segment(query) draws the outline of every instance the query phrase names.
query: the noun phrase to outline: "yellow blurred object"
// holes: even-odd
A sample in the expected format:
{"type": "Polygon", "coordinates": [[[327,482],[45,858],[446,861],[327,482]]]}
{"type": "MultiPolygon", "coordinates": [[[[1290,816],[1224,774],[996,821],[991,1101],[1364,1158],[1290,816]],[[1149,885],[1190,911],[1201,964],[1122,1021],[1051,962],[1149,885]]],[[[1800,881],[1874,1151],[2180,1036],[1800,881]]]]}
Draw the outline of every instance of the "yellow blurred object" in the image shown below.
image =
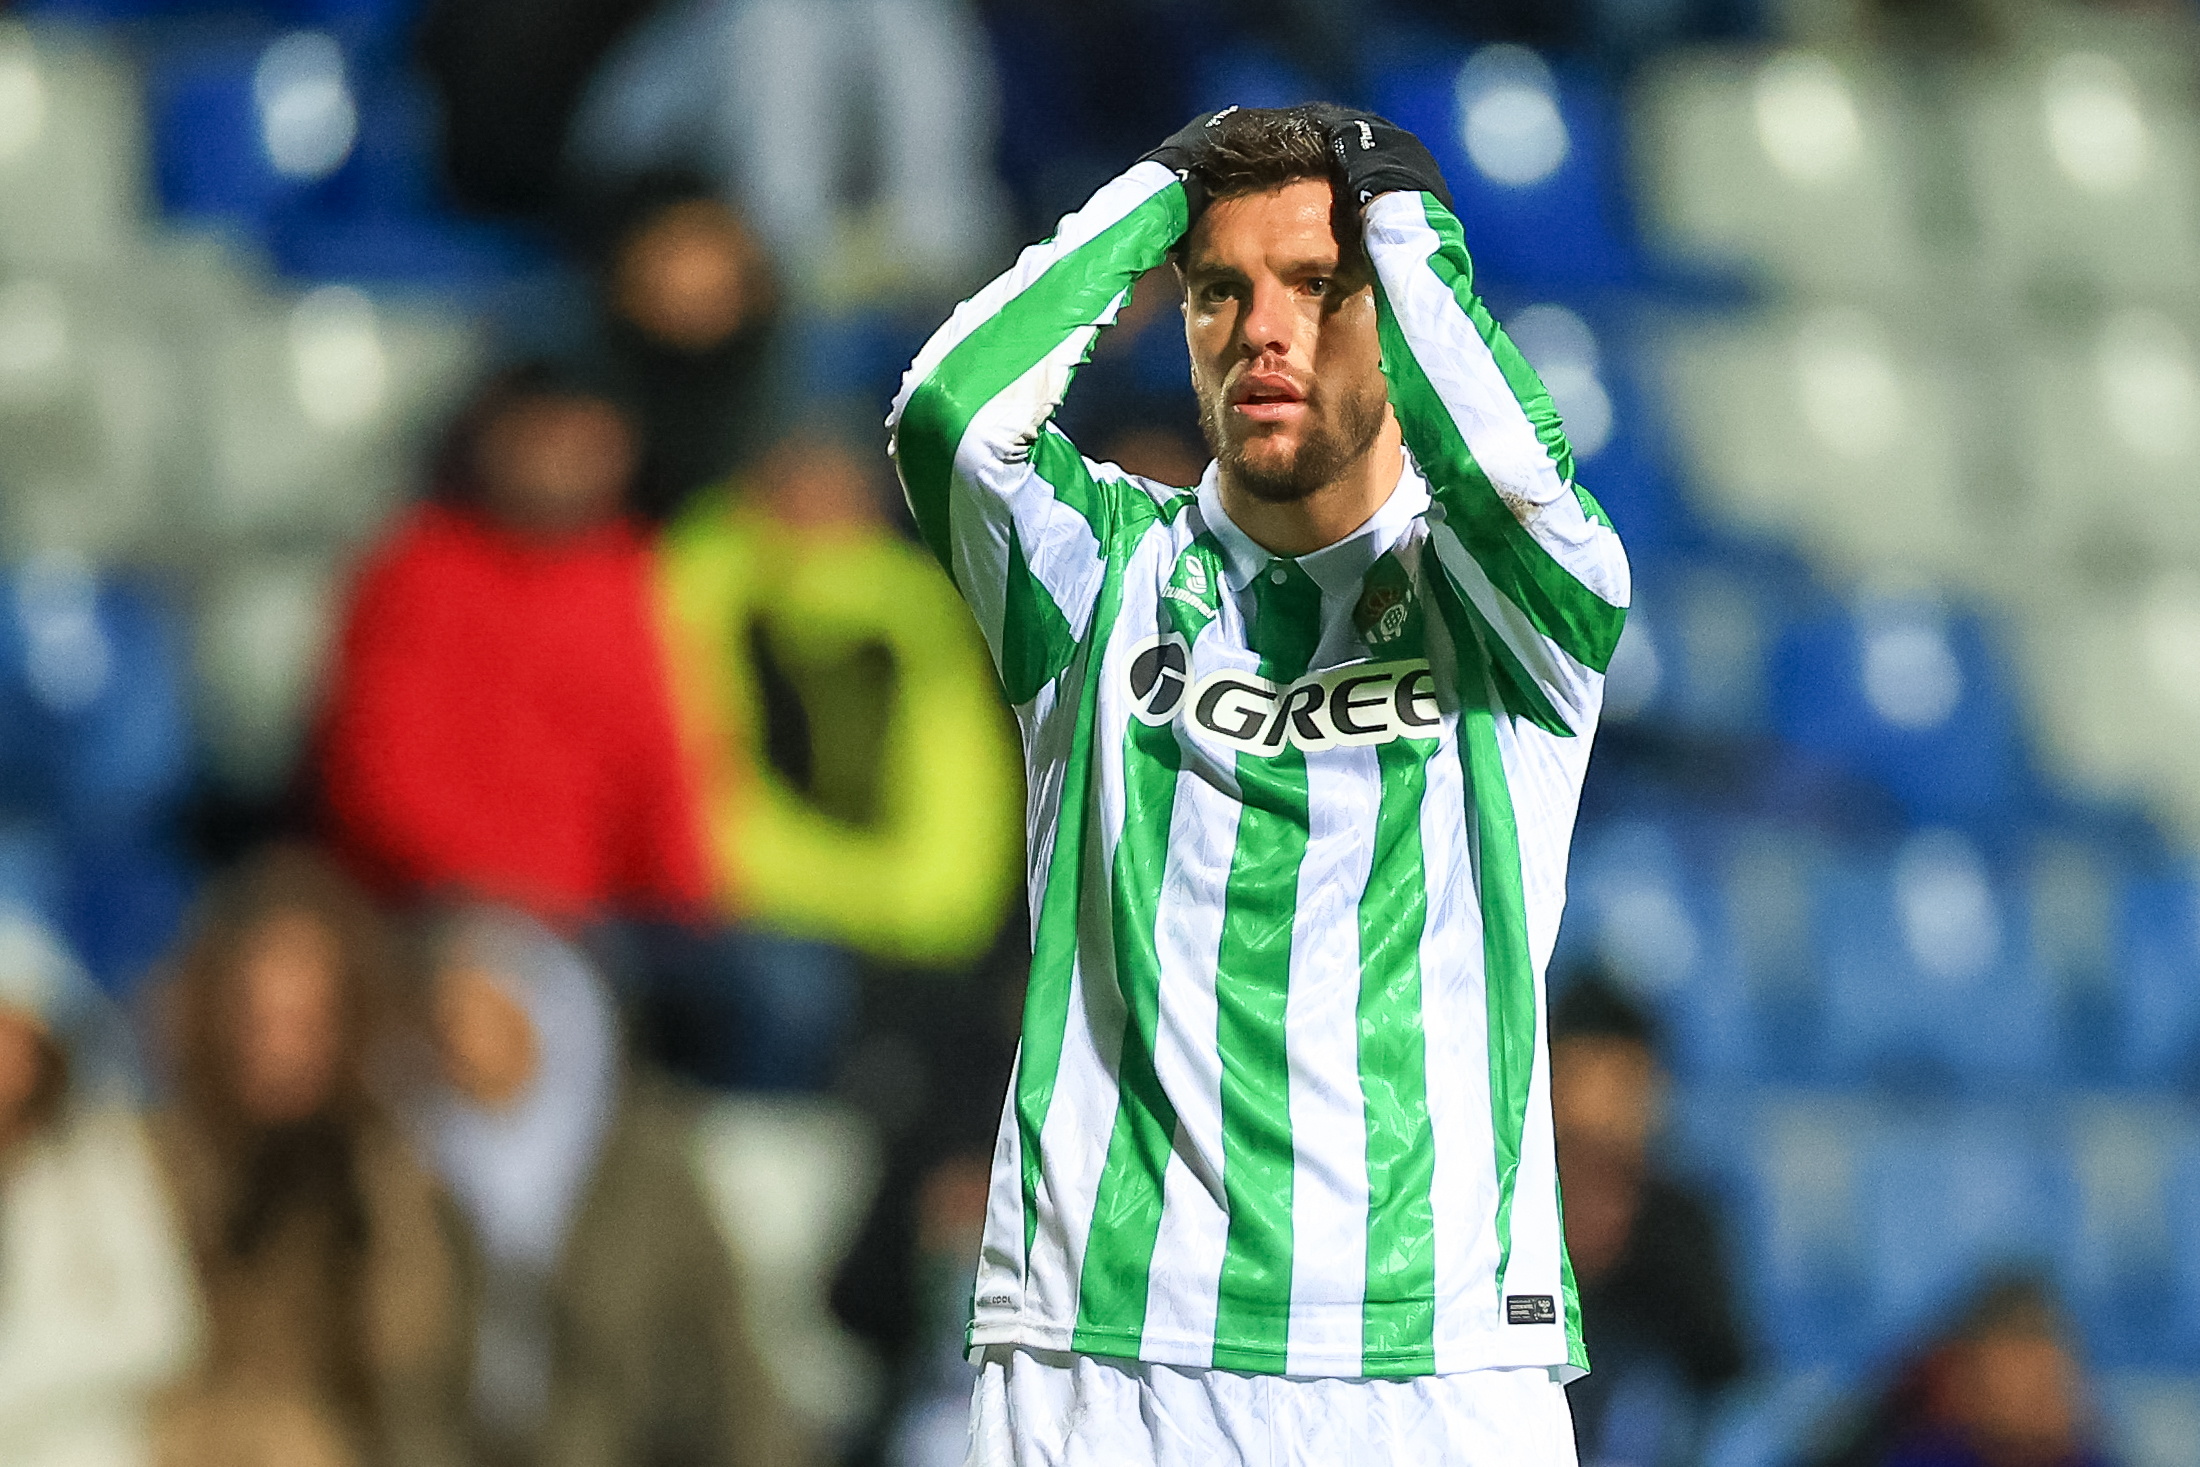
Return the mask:
{"type": "Polygon", "coordinates": [[[958,596],[930,559],[881,526],[840,526],[825,534],[796,530],[724,493],[706,497],[666,533],[659,584],[682,726],[705,778],[706,827],[723,903],[731,915],[904,963],[949,965],[975,958],[992,941],[1018,879],[1021,787],[1014,743],[982,645],[958,596]],[[799,790],[767,757],[761,645],[799,695],[808,720],[813,789],[799,790]],[[891,677],[865,676],[884,653],[891,677]]]}

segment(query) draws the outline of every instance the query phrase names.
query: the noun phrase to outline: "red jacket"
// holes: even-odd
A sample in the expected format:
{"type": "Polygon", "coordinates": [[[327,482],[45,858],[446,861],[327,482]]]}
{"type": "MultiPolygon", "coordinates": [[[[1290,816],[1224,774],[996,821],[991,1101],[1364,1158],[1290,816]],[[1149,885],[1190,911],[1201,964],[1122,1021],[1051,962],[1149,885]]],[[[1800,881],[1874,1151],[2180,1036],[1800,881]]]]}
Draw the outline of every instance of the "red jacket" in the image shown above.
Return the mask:
{"type": "Polygon", "coordinates": [[[623,520],[552,542],[521,535],[464,510],[430,504],[413,511],[368,558],[357,577],[343,626],[320,737],[321,782],[337,845],[357,869],[385,890],[406,893],[454,892],[510,902],[556,920],[588,917],[612,908],[679,914],[701,911],[711,896],[695,774],[682,753],[654,605],[652,544],[623,520]]]}

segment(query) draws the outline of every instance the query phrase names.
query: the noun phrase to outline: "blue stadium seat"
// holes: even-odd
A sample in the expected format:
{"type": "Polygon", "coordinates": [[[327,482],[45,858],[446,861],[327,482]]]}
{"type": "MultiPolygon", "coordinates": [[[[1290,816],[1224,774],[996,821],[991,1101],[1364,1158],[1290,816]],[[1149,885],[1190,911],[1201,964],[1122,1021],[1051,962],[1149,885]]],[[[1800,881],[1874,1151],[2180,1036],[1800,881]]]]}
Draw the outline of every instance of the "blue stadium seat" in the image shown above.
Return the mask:
{"type": "Polygon", "coordinates": [[[1674,828],[1643,820],[1625,820],[1585,832],[1572,862],[1568,913],[1552,971],[1562,978],[1572,963],[1594,958],[1654,1010],[1663,1027],[1667,1062],[1677,1074],[1695,1080],[1734,1081],[1759,1074],[1760,1038],[1733,955],[1706,846],[1674,828]]]}
{"type": "Polygon", "coordinates": [[[2117,937],[2117,962],[2119,1038],[2117,1047],[2122,1077],[2138,1084],[2191,1084],[2200,1077],[2200,883],[2185,875],[2134,878],[2123,891],[2117,937]]]}
{"type": "Polygon", "coordinates": [[[1371,107],[1424,139],[1445,172],[1480,280],[1559,292],[1602,291],[1636,282],[1643,275],[1624,201],[1620,132],[1612,99],[1589,72],[1552,65],[1525,48],[1500,44],[1470,54],[1429,50],[1384,69],[1373,82],[1371,107]]]}
{"type": "Polygon", "coordinates": [[[150,598],[132,587],[102,582],[76,561],[57,559],[29,563],[0,580],[0,730],[7,754],[0,758],[0,800],[19,813],[60,823],[72,833],[136,828],[165,816],[189,771],[189,742],[183,660],[174,619],[150,598]]]}
{"type": "Polygon", "coordinates": [[[1925,599],[1866,598],[1847,610],[1825,614],[1791,627],[1777,650],[1772,677],[1775,727],[1803,749],[1836,758],[1884,783],[1916,819],[1994,825],[2015,821],[2032,802],[2032,787],[2015,699],[1978,617],[1953,613],[1925,599]]]}
{"type": "Polygon", "coordinates": [[[0,804],[10,822],[0,836],[0,904],[23,906],[65,933],[97,978],[110,985],[130,982],[170,939],[181,916],[187,882],[184,868],[163,842],[192,765],[185,664],[177,625],[168,610],[139,588],[98,579],[76,562],[42,561],[18,568],[0,581],[0,784],[0,804]]]}
{"type": "Polygon", "coordinates": [[[154,171],[160,202],[169,213],[195,219],[224,222],[256,234],[324,191],[355,157],[361,117],[350,65],[335,39],[323,32],[302,32],[186,45],[154,55],[148,73],[148,110],[153,138],[154,171]]]}
{"type": "Polygon", "coordinates": [[[2180,1147],[2168,1167],[2163,1211],[2169,1228],[2168,1251],[2166,1328],[2160,1332],[2163,1343],[2174,1352],[2174,1358],[2200,1369],[2200,1143],[2188,1143],[2180,1147]]]}
{"type": "Polygon", "coordinates": [[[1851,1368],[1872,1349],[1874,1338],[1865,1331],[1869,1252],[1864,1243],[1860,1162],[1883,1126],[1875,1107],[1849,1097],[1790,1095],[1764,1100],[1749,1123],[1751,1161],[1736,1250],[1755,1307],[1757,1331],[1780,1368],[1791,1370],[1815,1367],[1851,1368]]]}
{"type": "Polygon", "coordinates": [[[1631,665],[1618,659],[1607,694],[1615,717],[1654,717],[1669,727],[1699,735],[1759,736],[1771,727],[1773,655],[1790,620],[1811,604],[1812,584],[1808,571],[1790,557],[1736,544],[1720,544],[1688,553],[1662,552],[1655,547],[1630,554],[1634,600],[1627,636],[1640,636],[1650,656],[1631,665]]]}
{"type": "Polygon", "coordinates": [[[1928,1089],[2019,1090],[2058,1073],[2057,998],[2025,947],[2023,895],[1991,869],[1975,842],[1950,828],[1931,828],[1914,833],[1882,858],[1846,860],[1824,876],[1814,897],[1816,940],[1824,961],[1827,1059],[1834,1073],[1849,1080],[1928,1089]]]}
{"type": "Polygon", "coordinates": [[[2021,846],[2019,868],[2029,908],[2028,945],[2041,972],[2057,996],[2066,1059],[2071,1077],[2090,1086],[2112,1082],[2119,1076],[2120,1013],[2118,963],[2119,904],[2137,854],[2108,831],[2080,821],[2061,820],[2040,826],[2021,846]]]}
{"type": "MultiPolygon", "coordinates": [[[[174,215],[226,224],[258,240],[285,273],[301,279],[360,283],[402,282],[448,293],[484,293],[524,271],[542,268],[545,251],[512,229],[453,217],[436,204],[433,107],[411,82],[362,64],[337,38],[350,32],[339,26],[186,46],[155,57],[148,80],[156,173],[162,207],[174,215]]],[[[370,10],[329,1],[330,14],[370,10]]],[[[297,20],[317,19],[302,3],[297,20]]]]}
{"type": "Polygon", "coordinates": [[[70,852],[69,888],[60,927],[91,973],[108,992],[121,995],[133,988],[174,941],[185,920],[193,891],[189,869],[161,832],[148,830],[77,840],[70,852]]]}
{"type": "Polygon", "coordinates": [[[69,886],[68,855],[51,824],[17,819],[0,825],[0,908],[26,913],[48,927],[59,927],[66,910],[69,886]]]}
{"type": "Polygon", "coordinates": [[[2060,1160],[2074,1204],[2069,1229],[2060,1238],[2060,1271],[2070,1314],[2085,1337],[2089,1358],[2097,1364],[2140,1366],[2156,1364],[2186,1348],[2163,1323],[2174,1314],[2172,1211],[2193,1201],[2174,1196],[2173,1175],[2181,1150],[2196,1138],[2190,1117],[2172,1102],[2151,1098],[2116,1099],[2094,1096],[2074,1101],[2058,1130],[2060,1160]]]}
{"type": "Polygon", "coordinates": [[[2051,1269],[2068,1230],[2073,1199],[2039,1138],[2021,1119],[2005,1113],[1914,1114],[1866,1149],[1860,1159],[1864,1257],[1869,1260],[1868,1309],[1874,1335],[1885,1342],[1913,1337],[1946,1319],[1983,1277],[2004,1269],[2051,1269]]]}

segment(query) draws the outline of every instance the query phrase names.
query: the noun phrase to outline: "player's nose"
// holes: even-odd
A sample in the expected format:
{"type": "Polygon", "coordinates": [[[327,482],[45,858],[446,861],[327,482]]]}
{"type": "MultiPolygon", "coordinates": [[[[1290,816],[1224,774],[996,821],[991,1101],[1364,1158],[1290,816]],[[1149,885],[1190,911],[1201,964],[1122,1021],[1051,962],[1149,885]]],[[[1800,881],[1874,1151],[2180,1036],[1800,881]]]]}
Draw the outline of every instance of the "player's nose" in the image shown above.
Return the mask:
{"type": "Polygon", "coordinates": [[[1288,356],[1298,318],[1290,292],[1280,282],[1255,281],[1241,322],[1240,345],[1248,357],[1268,355],[1288,356]]]}

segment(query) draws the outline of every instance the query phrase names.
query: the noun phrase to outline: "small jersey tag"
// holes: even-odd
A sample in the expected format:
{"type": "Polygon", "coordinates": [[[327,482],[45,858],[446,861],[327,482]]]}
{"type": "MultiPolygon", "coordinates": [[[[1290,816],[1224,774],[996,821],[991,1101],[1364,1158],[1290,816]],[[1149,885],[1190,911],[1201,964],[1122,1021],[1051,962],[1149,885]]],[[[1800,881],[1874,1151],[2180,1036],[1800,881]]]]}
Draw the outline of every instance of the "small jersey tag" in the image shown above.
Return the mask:
{"type": "Polygon", "coordinates": [[[1507,1323],[1513,1325],[1550,1325],[1558,1322],[1554,1297],[1547,1295],[1512,1295],[1506,1297],[1507,1323]]]}

